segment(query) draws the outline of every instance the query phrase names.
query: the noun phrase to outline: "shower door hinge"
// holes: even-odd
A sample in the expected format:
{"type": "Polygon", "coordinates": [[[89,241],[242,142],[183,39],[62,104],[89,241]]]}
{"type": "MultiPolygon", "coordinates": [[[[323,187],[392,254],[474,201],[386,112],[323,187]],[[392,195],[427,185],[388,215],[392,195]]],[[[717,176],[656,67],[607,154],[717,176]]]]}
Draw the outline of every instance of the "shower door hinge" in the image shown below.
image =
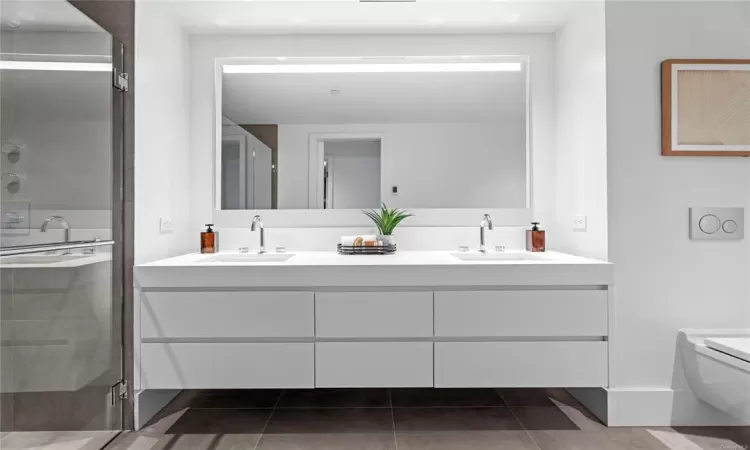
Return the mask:
{"type": "Polygon", "coordinates": [[[110,387],[112,388],[110,393],[112,406],[115,406],[118,402],[122,400],[127,399],[128,396],[127,383],[125,380],[121,380],[116,384],[110,387]]]}
{"type": "Polygon", "coordinates": [[[113,71],[113,86],[120,91],[125,92],[129,91],[129,74],[122,72],[118,72],[116,68],[113,71]]]}

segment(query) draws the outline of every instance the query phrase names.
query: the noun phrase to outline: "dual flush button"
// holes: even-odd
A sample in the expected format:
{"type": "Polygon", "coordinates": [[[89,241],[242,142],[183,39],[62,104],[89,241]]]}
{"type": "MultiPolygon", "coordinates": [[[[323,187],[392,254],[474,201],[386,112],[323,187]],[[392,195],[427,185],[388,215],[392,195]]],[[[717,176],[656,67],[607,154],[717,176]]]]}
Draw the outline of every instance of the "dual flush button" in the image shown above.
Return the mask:
{"type": "Polygon", "coordinates": [[[722,208],[718,207],[714,208],[695,207],[690,209],[690,238],[693,240],[742,240],[744,236],[744,208],[722,208]]]}

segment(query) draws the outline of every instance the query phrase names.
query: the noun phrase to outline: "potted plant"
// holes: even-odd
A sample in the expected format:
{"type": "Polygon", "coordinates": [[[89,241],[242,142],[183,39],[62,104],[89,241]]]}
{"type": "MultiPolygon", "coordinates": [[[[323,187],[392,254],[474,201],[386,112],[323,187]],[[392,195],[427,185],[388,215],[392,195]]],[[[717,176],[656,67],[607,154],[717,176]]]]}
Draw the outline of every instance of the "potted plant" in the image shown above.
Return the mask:
{"type": "Polygon", "coordinates": [[[375,224],[379,232],[378,240],[382,241],[384,245],[395,245],[396,243],[393,233],[397,226],[405,219],[414,215],[409,212],[397,209],[388,209],[384,202],[381,208],[379,211],[373,210],[363,210],[362,212],[370,218],[375,224]]]}

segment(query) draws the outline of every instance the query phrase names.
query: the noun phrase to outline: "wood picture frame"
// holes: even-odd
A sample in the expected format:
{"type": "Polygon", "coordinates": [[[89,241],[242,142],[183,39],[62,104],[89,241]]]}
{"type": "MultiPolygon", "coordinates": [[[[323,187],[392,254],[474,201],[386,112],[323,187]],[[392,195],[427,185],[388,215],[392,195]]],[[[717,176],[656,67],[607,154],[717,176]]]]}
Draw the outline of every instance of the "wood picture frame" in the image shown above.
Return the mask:
{"type": "Polygon", "coordinates": [[[750,156],[750,59],[670,59],[662,62],[661,69],[662,99],[662,156],[750,156]]]}

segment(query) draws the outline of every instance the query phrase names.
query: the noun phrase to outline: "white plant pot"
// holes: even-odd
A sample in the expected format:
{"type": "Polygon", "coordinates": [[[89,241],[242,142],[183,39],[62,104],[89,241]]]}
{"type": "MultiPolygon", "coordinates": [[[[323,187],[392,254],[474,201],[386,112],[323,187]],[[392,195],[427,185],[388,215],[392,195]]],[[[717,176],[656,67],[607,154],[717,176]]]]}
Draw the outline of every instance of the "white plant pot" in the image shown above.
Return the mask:
{"type": "Polygon", "coordinates": [[[382,235],[378,236],[378,238],[379,242],[380,241],[386,246],[396,245],[396,241],[395,236],[391,235],[382,235]]]}

